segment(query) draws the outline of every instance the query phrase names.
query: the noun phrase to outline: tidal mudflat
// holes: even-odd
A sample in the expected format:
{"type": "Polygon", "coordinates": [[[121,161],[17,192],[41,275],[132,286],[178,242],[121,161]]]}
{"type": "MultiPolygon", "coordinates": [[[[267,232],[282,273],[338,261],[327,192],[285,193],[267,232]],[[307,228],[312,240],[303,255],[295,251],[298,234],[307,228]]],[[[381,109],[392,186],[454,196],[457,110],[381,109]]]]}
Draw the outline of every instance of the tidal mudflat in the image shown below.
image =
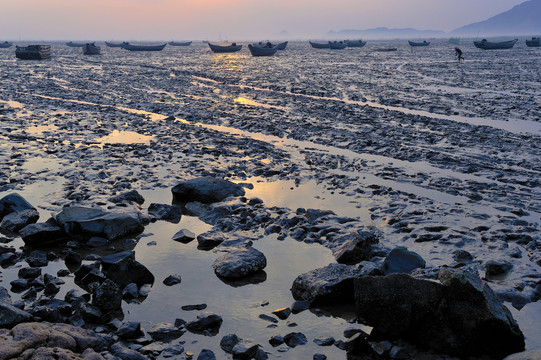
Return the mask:
{"type": "MultiPolygon", "coordinates": [[[[540,51],[521,44],[510,50],[480,51],[468,43],[461,46],[466,60],[459,64],[454,58],[453,45],[435,41],[429,48],[412,51],[406,42],[370,43],[363,48],[338,51],[311,49],[307,43],[290,43],[287,49],[269,58],[253,58],[246,49],[234,54],[212,54],[205,43],[183,48],[168,47],[159,53],[135,53],[116,48],[104,48],[102,56],[85,57],[76,49],[54,43],[50,60],[37,62],[17,61],[11,50],[0,50],[0,199],[16,192],[38,210],[40,224],[69,206],[98,207],[108,211],[135,211],[147,221],[139,234],[103,242],[70,241],[36,248],[27,246],[17,231],[2,236],[0,286],[6,289],[9,302],[29,311],[35,320],[83,325],[118,342],[120,324],[139,323],[145,331],[124,345],[151,358],[191,358],[208,348],[219,358],[232,358],[219,344],[230,333],[259,345],[259,358],[310,359],[317,353],[332,359],[346,359],[345,344],[355,331],[370,333],[372,327],[359,323],[353,304],[318,304],[298,313],[273,315],[274,310],[290,307],[294,300],[291,288],[297,276],[337,263],[337,240],[348,234],[371,233],[377,240],[362,259],[380,267],[392,249],[400,245],[419,255],[426,264],[417,274],[429,278],[441,268],[476,270],[512,313],[524,335],[526,350],[540,349],[541,247],[541,84],[540,51]],[[71,308],[68,315],[51,305],[51,299],[65,300],[74,288],[82,294],[95,294],[95,283],[103,283],[106,276],[82,283],[76,271],[124,251],[132,251],[136,261],[155,277],[152,286],[139,286],[131,296],[126,295],[115,315],[71,308]],[[226,179],[243,187],[245,194],[209,205],[193,202],[187,204],[180,219],[163,216],[151,204],[174,204],[171,189],[183,181],[206,177],[226,179]],[[248,245],[266,256],[266,268],[245,279],[233,282],[216,275],[212,263],[225,254],[248,245]],[[209,311],[223,319],[217,330],[186,331],[184,326],[209,311]],[[42,274],[30,281],[21,281],[20,269],[39,267],[42,274]],[[110,200],[134,189],[145,201],[110,200]],[[183,228],[197,238],[185,243],[171,240],[183,228]],[[151,337],[147,330],[161,328],[170,338],[151,337]],[[380,46],[398,47],[397,52],[373,52],[380,46]],[[29,266],[44,251],[47,262],[29,266]],[[171,274],[181,281],[164,284],[171,274]],[[54,284],[46,294],[46,280],[54,284]]],[[[435,359],[449,358],[437,351],[420,349],[397,339],[381,337],[369,340],[378,354],[403,359],[418,354],[435,359]]],[[[102,351],[105,358],[122,355],[118,347],[102,351]]]]}

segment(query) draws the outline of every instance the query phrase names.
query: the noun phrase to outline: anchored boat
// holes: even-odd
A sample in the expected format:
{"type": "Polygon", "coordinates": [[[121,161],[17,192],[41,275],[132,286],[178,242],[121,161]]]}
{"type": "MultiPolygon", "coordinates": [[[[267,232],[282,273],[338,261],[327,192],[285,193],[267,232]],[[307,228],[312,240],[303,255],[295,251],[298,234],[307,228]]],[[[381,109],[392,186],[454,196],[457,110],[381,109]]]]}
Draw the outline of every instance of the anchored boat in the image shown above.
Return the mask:
{"type": "Polygon", "coordinates": [[[235,43],[230,44],[232,45],[227,45],[223,46],[209,43],[208,44],[211,50],[215,53],[229,53],[241,51],[242,45],[238,45],[235,43]]]}
{"type": "Polygon", "coordinates": [[[83,46],[82,50],[84,55],[99,55],[101,52],[101,48],[100,46],[96,46],[95,43],[87,43],[83,46]]]}
{"type": "Polygon", "coordinates": [[[319,49],[329,49],[330,47],[329,43],[316,43],[309,41],[310,45],[314,48],[319,49]]]}
{"type": "Polygon", "coordinates": [[[168,43],[169,45],[174,46],[184,46],[182,47],[188,46],[192,44],[192,41],[182,42],[178,42],[172,41],[168,43]]]}
{"type": "Polygon", "coordinates": [[[413,47],[418,47],[429,46],[430,44],[431,43],[426,41],[420,42],[416,42],[410,41],[408,40],[409,45],[413,47]]]}
{"type": "Polygon", "coordinates": [[[163,50],[166,45],[166,43],[159,45],[133,45],[127,42],[123,42],[121,46],[123,49],[131,51],[159,51],[163,50]]]}
{"type": "Polygon", "coordinates": [[[540,42],[541,38],[539,37],[532,37],[531,40],[526,40],[526,45],[529,47],[540,47],[540,42]]]}
{"type": "Polygon", "coordinates": [[[358,40],[346,40],[347,47],[353,47],[360,48],[366,45],[366,41],[358,40]]]}
{"type": "Polygon", "coordinates": [[[0,48],[8,48],[12,46],[12,42],[5,41],[1,43],[0,44],[0,48]]]}
{"type": "Polygon", "coordinates": [[[474,41],[474,43],[475,47],[486,50],[493,49],[509,49],[513,47],[519,39],[509,40],[511,41],[497,42],[492,42],[488,41],[485,39],[481,40],[483,41],[474,41]]]}
{"type": "Polygon", "coordinates": [[[250,53],[254,56],[270,56],[274,55],[277,51],[277,46],[267,47],[269,46],[254,46],[253,44],[249,44],[248,47],[250,51],[250,53]]]}
{"type": "Polygon", "coordinates": [[[27,60],[39,60],[46,59],[50,58],[51,54],[51,45],[41,45],[35,44],[37,45],[20,46],[16,46],[15,54],[17,58],[27,60]]]}

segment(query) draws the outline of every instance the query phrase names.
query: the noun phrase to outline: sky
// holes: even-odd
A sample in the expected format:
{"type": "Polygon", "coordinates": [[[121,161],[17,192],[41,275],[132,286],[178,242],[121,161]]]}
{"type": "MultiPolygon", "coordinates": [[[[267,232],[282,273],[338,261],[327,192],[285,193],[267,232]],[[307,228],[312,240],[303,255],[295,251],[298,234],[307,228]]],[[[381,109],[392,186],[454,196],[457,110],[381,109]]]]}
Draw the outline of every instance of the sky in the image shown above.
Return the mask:
{"type": "Polygon", "coordinates": [[[512,8],[526,0],[0,0],[0,42],[6,40],[132,40],[241,40],[277,39],[279,33],[286,31],[291,38],[317,38],[332,30],[355,29],[363,30],[376,27],[428,29],[450,31],[461,26],[480,21],[512,8]]]}

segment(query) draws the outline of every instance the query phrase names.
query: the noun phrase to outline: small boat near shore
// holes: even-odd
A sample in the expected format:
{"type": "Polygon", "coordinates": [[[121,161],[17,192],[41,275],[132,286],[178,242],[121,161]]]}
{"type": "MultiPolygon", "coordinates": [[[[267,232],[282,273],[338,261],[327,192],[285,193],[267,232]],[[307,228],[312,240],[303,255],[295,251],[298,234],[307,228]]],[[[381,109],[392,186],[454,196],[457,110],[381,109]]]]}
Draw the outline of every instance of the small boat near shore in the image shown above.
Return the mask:
{"type": "Polygon", "coordinates": [[[124,43],[125,45],[125,42],[121,43],[113,43],[105,41],[105,44],[109,47],[117,48],[121,48],[124,43]]]}
{"type": "Polygon", "coordinates": [[[35,44],[37,45],[20,46],[16,46],[15,54],[17,58],[25,60],[39,60],[46,59],[50,58],[51,54],[51,45],[43,45],[35,44]]]}
{"type": "Polygon", "coordinates": [[[72,47],[84,47],[85,45],[85,43],[75,43],[71,41],[70,41],[66,43],[67,46],[72,47]]]}
{"type": "Polygon", "coordinates": [[[121,47],[126,50],[133,51],[160,51],[164,49],[167,44],[166,43],[159,45],[133,45],[127,42],[124,42],[121,47]]]}
{"type": "Polygon", "coordinates": [[[397,48],[376,48],[372,51],[379,52],[392,52],[397,51],[397,48]]]}
{"type": "Polygon", "coordinates": [[[94,44],[96,43],[86,43],[82,48],[83,54],[86,55],[99,55],[101,52],[101,47],[96,45],[94,44]]]}
{"type": "Polygon", "coordinates": [[[317,43],[309,41],[309,42],[312,47],[312,48],[321,49],[329,49],[330,47],[329,43],[317,43]]]}
{"type": "Polygon", "coordinates": [[[275,46],[277,46],[277,50],[285,50],[287,46],[288,42],[289,41],[285,41],[285,42],[280,43],[275,46]]]}
{"type": "Polygon", "coordinates": [[[248,46],[249,50],[253,57],[254,56],[270,56],[274,55],[277,51],[278,50],[277,45],[275,46],[265,46],[261,46],[250,44],[248,44],[248,46]]]}
{"type": "Polygon", "coordinates": [[[418,42],[410,41],[408,40],[409,45],[413,47],[423,47],[431,45],[429,44],[431,43],[426,41],[426,40],[422,42],[418,42]]]}
{"type": "Polygon", "coordinates": [[[343,41],[329,41],[329,47],[330,49],[339,50],[345,49],[347,47],[347,43],[343,41]]]}
{"type": "Polygon", "coordinates": [[[346,40],[347,47],[353,47],[360,48],[365,46],[366,45],[366,41],[358,40],[346,40]]]}
{"type": "Polygon", "coordinates": [[[168,43],[169,45],[174,46],[182,46],[180,47],[190,46],[192,43],[192,41],[182,42],[178,42],[172,41],[168,43]]]}
{"type": "Polygon", "coordinates": [[[8,48],[12,46],[14,44],[11,42],[5,41],[1,43],[0,44],[0,48],[8,48]]]}
{"type": "Polygon", "coordinates": [[[541,45],[541,38],[539,37],[533,37],[529,40],[526,40],[526,45],[529,47],[540,47],[541,45]]]}
{"type": "Polygon", "coordinates": [[[276,47],[278,51],[279,50],[285,50],[287,46],[288,42],[288,41],[277,44],[269,43],[271,42],[264,43],[260,41],[256,44],[252,44],[253,46],[264,47],[276,47]]]}
{"type": "Polygon", "coordinates": [[[500,42],[492,42],[488,41],[485,39],[481,40],[483,41],[474,41],[474,44],[477,48],[485,50],[494,49],[509,49],[513,47],[516,43],[518,39],[500,42]]]}
{"type": "Polygon", "coordinates": [[[221,46],[223,45],[217,45],[209,43],[208,44],[211,50],[215,53],[229,53],[241,51],[242,45],[238,45],[235,43],[230,44],[232,45],[227,45],[221,46]]]}

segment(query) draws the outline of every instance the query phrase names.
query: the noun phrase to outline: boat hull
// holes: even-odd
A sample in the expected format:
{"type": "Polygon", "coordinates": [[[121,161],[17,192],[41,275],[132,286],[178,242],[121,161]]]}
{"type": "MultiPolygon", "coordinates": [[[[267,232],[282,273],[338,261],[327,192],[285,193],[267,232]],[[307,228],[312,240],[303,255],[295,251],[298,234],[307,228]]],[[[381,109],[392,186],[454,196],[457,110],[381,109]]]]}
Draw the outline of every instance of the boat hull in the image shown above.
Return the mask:
{"type": "Polygon", "coordinates": [[[6,42],[8,41],[1,43],[0,44],[0,48],[8,48],[12,46],[12,42],[6,42]]]}
{"type": "Polygon", "coordinates": [[[108,47],[121,48],[123,44],[124,43],[112,43],[105,41],[105,43],[108,47]]]}
{"type": "Polygon", "coordinates": [[[335,50],[341,50],[346,48],[347,47],[347,43],[343,42],[329,42],[329,48],[335,50]]]}
{"type": "Polygon", "coordinates": [[[430,42],[425,42],[427,41],[422,42],[418,42],[408,41],[409,45],[413,47],[422,47],[429,46],[430,44],[430,42]]]}
{"type": "Polygon", "coordinates": [[[366,45],[366,41],[357,40],[355,41],[348,41],[350,40],[346,41],[347,47],[353,47],[360,48],[365,46],[366,45]]]}
{"type": "Polygon", "coordinates": [[[533,38],[530,40],[526,40],[526,45],[529,47],[540,47],[541,45],[541,38],[533,38]]]}
{"type": "Polygon", "coordinates": [[[51,54],[51,49],[50,45],[30,45],[25,47],[21,47],[17,46],[15,52],[16,58],[24,60],[39,60],[46,59],[50,58],[51,54]]]}
{"type": "Polygon", "coordinates": [[[83,43],[79,43],[67,42],[66,45],[70,47],[83,47],[86,45],[83,43]]]}
{"type": "Polygon", "coordinates": [[[477,48],[485,50],[504,49],[508,49],[513,48],[513,47],[519,39],[514,39],[514,40],[502,42],[491,42],[484,40],[486,41],[474,41],[474,44],[477,48]]]}
{"type": "Polygon", "coordinates": [[[231,53],[240,51],[242,47],[242,45],[234,45],[224,46],[216,45],[209,43],[208,44],[211,50],[215,53],[231,53]]]}
{"type": "Polygon", "coordinates": [[[172,41],[172,42],[167,43],[172,46],[188,46],[192,44],[192,41],[186,42],[176,42],[172,41]]]}
{"type": "Polygon", "coordinates": [[[85,55],[100,55],[101,51],[101,47],[100,46],[96,46],[95,44],[88,43],[82,48],[84,56],[85,55]]]}
{"type": "Polygon", "coordinates": [[[132,45],[128,43],[121,45],[123,49],[131,51],[160,51],[164,49],[166,45],[167,44],[155,45],[132,45]]]}
{"type": "Polygon", "coordinates": [[[314,43],[310,41],[309,42],[312,47],[312,48],[321,49],[329,49],[330,47],[329,43],[324,44],[320,43],[314,43]]]}
{"type": "Polygon", "coordinates": [[[251,44],[249,44],[248,47],[252,56],[272,56],[278,51],[277,46],[271,47],[266,47],[254,46],[251,44]]]}
{"type": "Polygon", "coordinates": [[[275,47],[277,47],[277,50],[285,50],[287,46],[288,42],[288,41],[284,42],[283,42],[279,44],[275,47]]]}

